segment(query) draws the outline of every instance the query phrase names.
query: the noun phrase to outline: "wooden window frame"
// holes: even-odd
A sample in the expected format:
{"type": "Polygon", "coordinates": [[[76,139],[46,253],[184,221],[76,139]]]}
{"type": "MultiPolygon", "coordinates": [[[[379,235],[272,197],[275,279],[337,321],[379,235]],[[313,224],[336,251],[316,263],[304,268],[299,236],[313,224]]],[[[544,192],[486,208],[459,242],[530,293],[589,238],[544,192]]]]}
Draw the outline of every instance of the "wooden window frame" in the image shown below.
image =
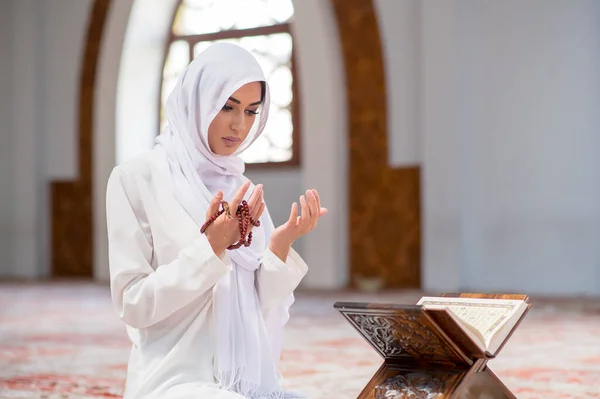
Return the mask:
{"type": "Polygon", "coordinates": [[[159,118],[158,123],[160,126],[160,112],[162,105],[162,90],[164,79],[164,69],[168,56],[169,51],[172,44],[177,41],[185,41],[188,45],[189,57],[190,61],[194,59],[194,46],[201,42],[259,36],[281,33],[288,33],[292,38],[291,64],[292,84],[292,99],[290,107],[292,115],[292,156],[290,160],[279,162],[272,161],[257,163],[246,163],[246,170],[265,170],[291,168],[297,168],[301,166],[300,141],[301,134],[300,127],[300,107],[298,81],[296,70],[296,61],[294,45],[294,38],[290,28],[289,22],[253,28],[228,30],[204,34],[178,35],[173,32],[173,25],[178,12],[184,0],[178,0],[173,12],[171,19],[169,37],[164,53],[160,78],[160,87],[158,99],[159,118]]]}

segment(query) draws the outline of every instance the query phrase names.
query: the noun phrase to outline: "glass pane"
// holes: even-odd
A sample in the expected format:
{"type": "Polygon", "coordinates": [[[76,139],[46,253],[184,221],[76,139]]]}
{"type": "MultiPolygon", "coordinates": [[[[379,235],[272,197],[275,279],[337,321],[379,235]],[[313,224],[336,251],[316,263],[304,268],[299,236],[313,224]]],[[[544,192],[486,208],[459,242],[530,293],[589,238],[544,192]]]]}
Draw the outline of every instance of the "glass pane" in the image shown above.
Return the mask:
{"type": "Polygon", "coordinates": [[[201,34],[219,32],[221,28],[219,21],[222,20],[219,16],[217,19],[212,11],[214,2],[205,1],[205,6],[198,6],[198,7],[188,4],[190,2],[184,2],[180,7],[177,13],[173,26],[173,32],[178,35],[201,34]]]}
{"type": "MultiPolygon", "coordinates": [[[[234,26],[237,29],[243,29],[273,25],[277,22],[271,17],[269,8],[267,2],[260,0],[238,0],[234,2],[239,6],[235,11],[237,14],[236,22],[234,26]]],[[[229,0],[231,4],[235,1],[229,0]]]]}
{"type": "Polygon", "coordinates": [[[270,151],[270,145],[265,135],[263,134],[245,151],[239,156],[247,163],[259,163],[266,162],[270,161],[269,157],[270,151]]]}
{"type": "Polygon", "coordinates": [[[239,39],[239,44],[248,50],[253,52],[258,51],[264,50],[269,48],[269,44],[270,36],[266,36],[255,36],[243,37],[239,39]]]}
{"type": "Polygon", "coordinates": [[[252,52],[263,69],[267,78],[278,64],[289,64],[292,52],[292,39],[290,34],[286,33],[280,33],[263,36],[247,37],[239,39],[238,44],[252,52]]]}
{"type": "Polygon", "coordinates": [[[215,42],[203,41],[205,42],[200,42],[194,45],[194,57],[196,57],[201,53],[206,50],[209,46],[213,44],[215,42]]]}
{"type": "Polygon", "coordinates": [[[269,151],[269,157],[268,161],[271,162],[284,162],[290,160],[292,157],[292,150],[290,149],[280,149],[271,147],[269,151]]]}
{"type": "Polygon", "coordinates": [[[290,68],[285,65],[277,68],[268,78],[271,90],[271,101],[276,104],[282,106],[287,106],[292,101],[292,76],[290,68]]]}
{"type": "Polygon", "coordinates": [[[278,109],[274,112],[270,113],[268,124],[265,129],[265,133],[268,135],[270,143],[274,146],[283,149],[287,149],[292,147],[292,135],[293,131],[292,116],[290,112],[286,109],[278,109]]]}
{"type": "Polygon", "coordinates": [[[292,49],[292,38],[290,34],[286,33],[282,33],[276,34],[269,35],[269,41],[267,45],[268,51],[272,58],[276,58],[280,63],[284,64],[289,63],[291,59],[292,49]]]}
{"type": "Polygon", "coordinates": [[[189,48],[187,42],[183,41],[176,41],[171,43],[165,64],[164,71],[164,75],[169,76],[175,75],[177,77],[181,74],[190,61],[189,58],[189,48]]]}
{"type": "Polygon", "coordinates": [[[179,35],[204,34],[233,29],[243,29],[274,25],[288,21],[293,16],[294,10],[292,0],[185,0],[179,9],[172,30],[179,35]]]}
{"type": "Polygon", "coordinates": [[[293,16],[294,10],[292,0],[266,0],[267,8],[272,18],[279,23],[284,22],[288,20],[293,16]]]}
{"type": "MultiPolygon", "coordinates": [[[[199,42],[194,45],[194,52],[193,50],[194,57],[196,57],[202,52],[208,48],[212,44],[217,42],[218,41],[202,41],[204,42],[199,42]]],[[[219,40],[218,42],[223,43],[231,43],[239,45],[239,40],[241,39],[235,38],[233,39],[227,39],[219,40]]]]}
{"type": "Polygon", "coordinates": [[[212,18],[218,24],[220,28],[219,30],[230,30],[235,28],[235,24],[239,17],[240,10],[238,4],[231,4],[233,3],[237,3],[237,1],[226,1],[221,0],[213,2],[213,7],[209,9],[205,7],[204,12],[212,18]]]}
{"type": "Polygon", "coordinates": [[[273,71],[277,66],[273,59],[269,58],[269,54],[260,53],[255,51],[251,51],[253,55],[257,60],[267,79],[269,81],[271,75],[273,71]]]}

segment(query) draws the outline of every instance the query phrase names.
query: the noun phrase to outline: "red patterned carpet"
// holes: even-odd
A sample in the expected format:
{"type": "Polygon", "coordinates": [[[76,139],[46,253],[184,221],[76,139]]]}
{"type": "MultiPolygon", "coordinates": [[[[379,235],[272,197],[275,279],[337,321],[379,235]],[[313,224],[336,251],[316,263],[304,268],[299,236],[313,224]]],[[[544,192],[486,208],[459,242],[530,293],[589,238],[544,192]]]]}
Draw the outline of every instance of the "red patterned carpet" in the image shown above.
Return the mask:
{"type": "MultiPolygon", "coordinates": [[[[107,287],[87,284],[51,284],[47,285],[0,285],[0,398],[49,398],[74,399],[119,398],[122,392],[129,347],[123,328],[112,309],[107,287]]],[[[497,359],[490,362],[490,366],[520,399],[546,398],[569,399],[600,398],[600,299],[586,300],[543,300],[534,298],[532,311],[497,359]]],[[[421,295],[417,293],[390,293],[376,297],[357,294],[319,294],[297,293],[297,300],[289,326],[281,368],[290,389],[302,391],[313,399],[354,399],[381,363],[378,355],[370,348],[332,307],[336,300],[368,300],[380,302],[415,303],[421,295]]]]}

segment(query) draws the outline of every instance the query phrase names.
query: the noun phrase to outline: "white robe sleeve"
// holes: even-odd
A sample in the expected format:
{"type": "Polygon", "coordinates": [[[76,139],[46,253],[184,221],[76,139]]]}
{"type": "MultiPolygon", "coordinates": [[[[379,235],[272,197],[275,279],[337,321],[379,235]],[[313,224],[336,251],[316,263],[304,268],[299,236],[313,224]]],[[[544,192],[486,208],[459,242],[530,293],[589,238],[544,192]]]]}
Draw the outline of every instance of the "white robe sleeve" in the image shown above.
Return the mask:
{"type": "Polygon", "coordinates": [[[294,291],[308,271],[308,267],[301,257],[291,248],[285,263],[274,254],[267,248],[264,255],[262,264],[257,273],[258,293],[262,311],[264,315],[268,314],[269,310],[283,302],[294,291]]]}
{"type": "Polygon", "coordinates": [[[112,298],[121,319],[128,325],[134,328],[146,328],[165,319],[211,289],[232,267],[229,257],[225,254],[222,259],[216,256],[205,235],[200,234],[192,243],[181,251],[176,259],[165,265],[160,265],[155,271],[151,264],[153,253],[152,240],[142,227],[148,225],[141,203],[135,200],[135,195],[129,197],[124,182],[124,176],[116,167],[109,179],[107,187],[107,224],[109,244],[110,282],[112,298]]]}

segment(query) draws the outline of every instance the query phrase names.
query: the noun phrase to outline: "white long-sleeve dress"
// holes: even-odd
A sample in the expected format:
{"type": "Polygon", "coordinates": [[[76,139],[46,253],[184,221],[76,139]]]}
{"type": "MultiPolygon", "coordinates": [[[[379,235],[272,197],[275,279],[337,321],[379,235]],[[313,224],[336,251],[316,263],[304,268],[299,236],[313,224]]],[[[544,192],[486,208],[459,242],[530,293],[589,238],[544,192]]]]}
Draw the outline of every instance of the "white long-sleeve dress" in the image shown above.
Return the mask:
{"type": "MultiPolygon", "coordinates": [[[[107,225],[109,242],[110,280],[112,298],[120,318],[124,321],[132,346],[128,367],[124,399],[190,399],[194,398],[241,399],[241,395],[217,389],[213,374],[214,333],[212,297],[215,283],[231,271],[232,264],[226,252],[221,258],[215,254],[206,238],[175,198],[170,179],[169,168],[164,150],[158,147],[132,160],[115,167],[109,179],[107,189],[107,225]]],[[[261,266],[255,274],[263,314],[288,297],[298,285],[308,270],[307,265],[292,248],[285,263],[267,249],[261,266]]]]}

